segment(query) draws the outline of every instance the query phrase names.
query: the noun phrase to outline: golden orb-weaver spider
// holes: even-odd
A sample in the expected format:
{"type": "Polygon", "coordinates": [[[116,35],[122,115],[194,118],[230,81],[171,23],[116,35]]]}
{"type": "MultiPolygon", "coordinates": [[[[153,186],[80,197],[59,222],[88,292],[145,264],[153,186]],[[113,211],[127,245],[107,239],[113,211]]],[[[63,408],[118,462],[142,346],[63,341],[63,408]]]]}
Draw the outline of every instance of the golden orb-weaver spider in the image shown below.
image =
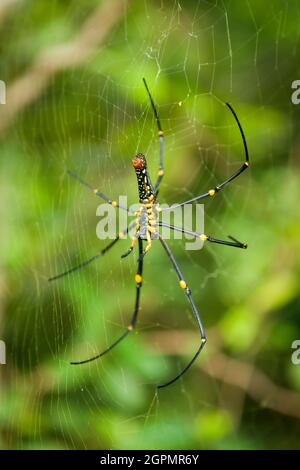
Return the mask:
{"type": "MultiPolygon", "coordinates": [[[[135,226],[135,233],[132,237],[131,247],[122,255],[122,259],[129,255],[138,243],[139,255],[137,272],[135,276],[136,290],[135,306],[131,320],[125,332],[119,337],[106,349],[96,356],[80,361],[70,363],[74,365],[83,364],[96,360],[110,351],[126,337],[135,327],[138,316],[142,283],[143,262],[145,254],[150,250],[153,239],[158,239],[167,255],[178,277],[179,285],[185,292],[198,325],[201,340],[197,350],[192,358],[179,374],[167,382],[157,387],[162,388],[175,382],[190,368],[201,352],[206,342],[206,337],[202,321],[184,276],[164,238],[160,235],[158,227],[162,226],[191,235],[204,241],[245,249],[247,245],[238,241],[236,238],[229,236],[230,241],[217,239],[203,233],[193,232],[180,227],[159,222],[159,212],[176,208],[207,198],[214,196],[249,167],[249,155],[245,136],[237,115],[229,103],[226,103],[238,126],[243,141],[245,156],[245,160],[238,170],[228,178],[206,192],[189,200],[173,205],[169,208],[160,209],[157,196],[159,186],[164,176],[164,136],[157,110],[145,79],[142,78],[152,107],[158,130],[160,152],[159,167],[156,183],[152,184],[148,170],[145,156],[139,152],[133,159],[132,163],[136,173],[138,186],[140,209],[134,214],[137,218],[133,223],[129,224],[126,230],[122,232],[97,254],[67,271],[50,278],[49,281],[53,281],[80,269],[106,253],[135,226]],[[143,250],[143,240],[146,240],[146,248],[143,250]]],[[[132,213],[131,209],[111,199],[69,170],[69,175],[91,190],[99,197],[113,206],[132,213]]]]}

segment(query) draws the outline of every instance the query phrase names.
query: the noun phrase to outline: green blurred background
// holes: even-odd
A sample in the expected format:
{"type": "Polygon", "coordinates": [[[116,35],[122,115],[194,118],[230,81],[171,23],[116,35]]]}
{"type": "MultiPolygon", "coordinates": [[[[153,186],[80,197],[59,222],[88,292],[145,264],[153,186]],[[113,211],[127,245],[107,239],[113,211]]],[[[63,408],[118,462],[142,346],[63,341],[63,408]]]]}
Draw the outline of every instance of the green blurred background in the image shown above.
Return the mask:
{"type": "Polygon", "coordinates": [[[57,448],[64,449],[123,448],[168,449],[254,449],[299,447],[300,419],[300,366],[291,364],[292,342],[300,337],[299,272],[300,268],[299,181],[299,106],[291,104],[291,82],[300,78],[299,62],[300,8],[298,1],[173,1],[70,0],[60,1],[8,0],[0,3],[1,78],[7,85],[7,104],[0,107],[0,221],[0,338],[6,342],[8,364],[0,366],[0,448],[23,449],[57,448]],[[130,158],[139,150],[147,155],[151,172],[157,173],[158,145],[155,123],[141,79],[145,76],[156,101],[165,135],[166,175],[160,189],[160,201],[172,203],[200,194],[231,174],[243,162],[243,148],[238,129],[223,102],[228,100],[235,108],[246,134],[252,167],[216,197],[205,202],[205,231],[220,239],[230,234],[250,244],[247,251],[215,245],[196,251],[185,251],[184,241],[176,240],[169,242],[192,290],[207,331],[208,345],[191,370],[177,383],[158,392],[154,386],[171,378],[184,366],[197,348],[199,337],[188,304],[167,259],[157,242],[145,260],[145,273],[138,329],[103,360],[73,368],[68,361],[87,357],[108,346],[124,330],[134,306],[136,254],[122,261],[119,256],[127,249],[129,240],[120,241],[109,254],[73,275],[49,284],[47,278],[93,255],[107,243],[96,237],[98,199],[66,174],[69,168],[110,196],[127,195],[129,204],[138,201],[135,177],[130,158]]]}

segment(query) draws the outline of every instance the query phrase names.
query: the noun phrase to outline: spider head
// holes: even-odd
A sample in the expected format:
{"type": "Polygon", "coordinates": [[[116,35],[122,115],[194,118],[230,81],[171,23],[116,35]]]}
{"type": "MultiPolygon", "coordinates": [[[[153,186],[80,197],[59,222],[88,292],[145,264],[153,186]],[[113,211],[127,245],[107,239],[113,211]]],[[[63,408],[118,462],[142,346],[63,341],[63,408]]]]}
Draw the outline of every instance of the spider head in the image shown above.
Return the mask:
{"type": "Polygon", "coordinates": [[[144,155],[140,153],[138,153],[132,160],[133,167],[137,170],[142,170],[146,168],[146,159],[144,155]]]}

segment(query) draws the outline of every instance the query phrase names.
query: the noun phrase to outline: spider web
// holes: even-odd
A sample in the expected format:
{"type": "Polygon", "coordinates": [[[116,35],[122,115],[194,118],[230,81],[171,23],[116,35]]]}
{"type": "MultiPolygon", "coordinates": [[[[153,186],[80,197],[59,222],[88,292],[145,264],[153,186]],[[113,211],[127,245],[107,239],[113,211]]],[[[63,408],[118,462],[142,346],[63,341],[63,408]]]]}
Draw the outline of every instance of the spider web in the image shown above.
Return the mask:
{"type": "MultiPolygon", "coordinates": [[[[240,418],[241,407],[236,412],[226,404],[234,402],[236,392],[209,374],[208,362],[219,341],[216,331],[229,307],[240,303],[247,294],[250,275],[240,276],[247,268],[247,252],[207,245],[200,251],[186,251],[181,240],[170,241],[170,245],[187,279],[208,334],[208,346],[199,360],[206,364],[206,371],[196,364],[176,385],[157,392],[154,385],[167,381],[182,369],[197,348],[199,338],[194,320],[184,294],[178,288],[177,278],[157,242],[145,259],[140,313],[136,331],[103,359],[84,366],[70,366],[70,360],[81,360],[105,349],[123,332],[130,319],[135,299],[136,253],[121,261],[120,256],[128,247],[130,240],[120,241],[109,253],[83,270],[49,285],[45,282],[47,277],[63,271],[96,253],[109,241],[98,240],[96,236],[96,209],[101,201],[65,173],[69,168],[111,198],[126,194],[130,204],[138,201],[135,175],[131,166],[131,156],[140,151],[147,156],[151,174],[155,175],[158,167],[159,149],[156,124],[142,81],[145,76],[154,98],[165,134],[165,176],[160,189],[160,201],[170,203],[183,201],[207,190],[230,175],[244,161],[242,141],[235,122],[223,103],[228,100],[233,106],[244,128],[250,150],[255,136],[255,159],[261,160],[263,152],[268,153],[264,163],[272,167],[274,142],[270,140],[275,128],[280,132],[279,119],[268,120],[267,105],[277,99],[276,85],[267,95],[264,68],[268,57],[280,86],[280,40],[287,11],[274,3],[267,16],[255,2],[245,2],[239,18],[244,27],[237,27],[239,2],[151,2],[147,0],[126,6],[123,16],[104,46],[79,68],[62,72],[53,81],[35,113],[35,120],[26,126],[43,128],[42,142],[46,154],[33,158],[30,184],[39,216],[34,227],[34,236],[40,252],[31,251],[33,277],[35,281],[35,298],[27,297],[16,309],[13,348],[17,351],[20,374],[15,377],[15,386],[24,386],[25,399],[23,410],[13,406],[8,428],[16,428],[16,420],[25,423],[27,415],[34,434],[28,437],[21,426],[11,442],[19,447],[92,448],[180,448],[235,445],[228,429],[232,430],[240,418]],[[206,417],[221,420],[219,428],[224,429],[224,443],[220,444],[201,433],[206,424],[206,417]],[[256,126],[256,111],[250,102],[255,102],[268,123],[264,132],[256,126]],[[48,186],[48,212],[44,212],[45,203],[39,200],[42,185],[48,186]],[[268,30],[277,24],[277,37],[272,37],[268,30]],[[267,142],[262,148],[258,147],[264,137],[267,142]],[[215,414],[221,408],[221,417],[215,414]]],[[[229,233],[254,245],[257,237],[252,228],[253,198],[250,173],[246,172],[219,195],[205,203],[205,230],[218,238],[226,238],[229,233]]],[[[69,8],[60,16],[70,24],[78,19],[78,10],[69,8]]],[[[27,139],[25,152],[36,155],[36,144],[27,139]]],[[[224,335],[225,348],[231,346],[224,335]]]]}

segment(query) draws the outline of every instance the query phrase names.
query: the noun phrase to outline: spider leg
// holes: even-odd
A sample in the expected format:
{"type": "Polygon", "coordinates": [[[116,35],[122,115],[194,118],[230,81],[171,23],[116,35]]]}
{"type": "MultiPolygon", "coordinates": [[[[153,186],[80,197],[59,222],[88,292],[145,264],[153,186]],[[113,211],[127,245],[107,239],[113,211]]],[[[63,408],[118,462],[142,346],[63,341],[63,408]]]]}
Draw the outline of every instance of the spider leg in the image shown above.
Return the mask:
{"type": "Polygon", "coordinates": [[[164,175],[164,133],[162,129],[158,113],[151,94],[146,81],[144,77],[143,80],[151,105],[157,125],[158,131],[159,140],[160,152],[159,168],[158,173],[158,177],[156,182],[154,186],[155,195],[157,196],[158,192],[158,187],[162,180],[164,175]]]}
{"type": "Polygon", "coordinates": [[[132,222],[125,230],[119,233],[117,237],[113,240],[100,251],[90,258],[64,272],[49,278],[48,281],[51,282],[58,279],[68,275],[86,266],[92,262],[96,259],[102,256],[106,253],[121,239],[127,234],[134,224],[132,222]]]}
{"type": "Polygon", "coordinates": [[[91,185],[73,172],[69,170],[67,172],[69,176],[70,176],[76,180],[82,185],[86,187],[99,197],[108,203],[113,207],[115,208],[117,207],[128,212],[133,215],[134,215],[134,213],[131,209],[126,206],[122,204],[118,204],[116,200],[112,200],[107,196],[101,192],[97,189],[93,188],[92,185],[91,185]]]}
{"type": "Polygon", "coordinates": [[[229,235],[228,234],[228,238],[233,241],[230,241],[218,239],[217,239],[209,235],[205,235],[204,233],[200,233],[188,230],[181,227],[179,227],[167,224],[159,221],[158,224],[159,226],[166,227],[179,232],[193,236],[202,240],[203,241],[207,241],[213,243],[220,244],[233,247],[245,249],[248,247],[246,243],[243,243],[239,241],[235,238],[229,235]]]}
{"type": "Polygon", "coordinates": [[[149,251],[152,247],[152,243],[151,234],[150,236],[151,231],[154,231],[152,227],[150,226],[148,226],[147,235],[147,242],[146,247],[143,252],[139,255],[139,259],[143,259],[145,256],[149,251]]]}
{"type": "Polygon", "coordinates": [[[240,168],[229,177],[217,185],[213,188],[202,194],[184,202],[177,204],[175,204],[167,208],[161,208],[162,211],[172,210],[182,206],[186,204],[190,204],[195,202],[215,195],[228,184],[235,179],[249,167],[249,154],[246,140],[245,135],[239,120],[234,110],[230,104],[226,103],[227,106],[230,110],[233,115],[236,122],[239,128],[240,132],[243,142],[244,147],[245,159],[244,163],[240,167],[240,168]]]}
{"type": "Polygon", "coordinates": [[[188,287],[183,275],[169,247],[163,238],[160,236],[159,238],[161,243],[169,258],[178,277],[180,287],[185,290],[187,297],[192,309],[193,314],[197,322],[200,334],[201,341],[199,346],[196,352],[192,358],[179,374],[169,381],[163,384],[158,386],[158,388],[163,388],[174,383],[185,373],[186,373],[195,361],[201,352],[206,342],[206,337],[203,325],[200,316],[193,299],[190,288],[188,287]]]}
{"type": "Polygon", "coordinates": [[[137,237],[135,236],[132,237],[132,242],[130,247],[129,248],[125,253],[121,255],[121,258],[124,258],[131,254],[131,253],[134,249],[136,245],[137,239],[137,237]]]}
{"type": "MultiPolygon", "coordinates": [[[[125,332],[114,341],[109,347],[99,354],[88,359],[81,361],[76,361],[71,362],[72,365],[76,365],[83,364],[94,361],[103,356],[114,348],[118,344],[131,332],[132,332],[136,324],[139,310],[140,298],[140,292],[142,285],[143,260],[144,259],[138,259],[138,266],[137,273],[135,277],[136,287],[136,298],[135,302],[134,311],[130,322],[125,332]]],[[[143,244],[142,240],[138,237],[139,250],[139,254],[141,254],[143,249],[143,244]]]]}

